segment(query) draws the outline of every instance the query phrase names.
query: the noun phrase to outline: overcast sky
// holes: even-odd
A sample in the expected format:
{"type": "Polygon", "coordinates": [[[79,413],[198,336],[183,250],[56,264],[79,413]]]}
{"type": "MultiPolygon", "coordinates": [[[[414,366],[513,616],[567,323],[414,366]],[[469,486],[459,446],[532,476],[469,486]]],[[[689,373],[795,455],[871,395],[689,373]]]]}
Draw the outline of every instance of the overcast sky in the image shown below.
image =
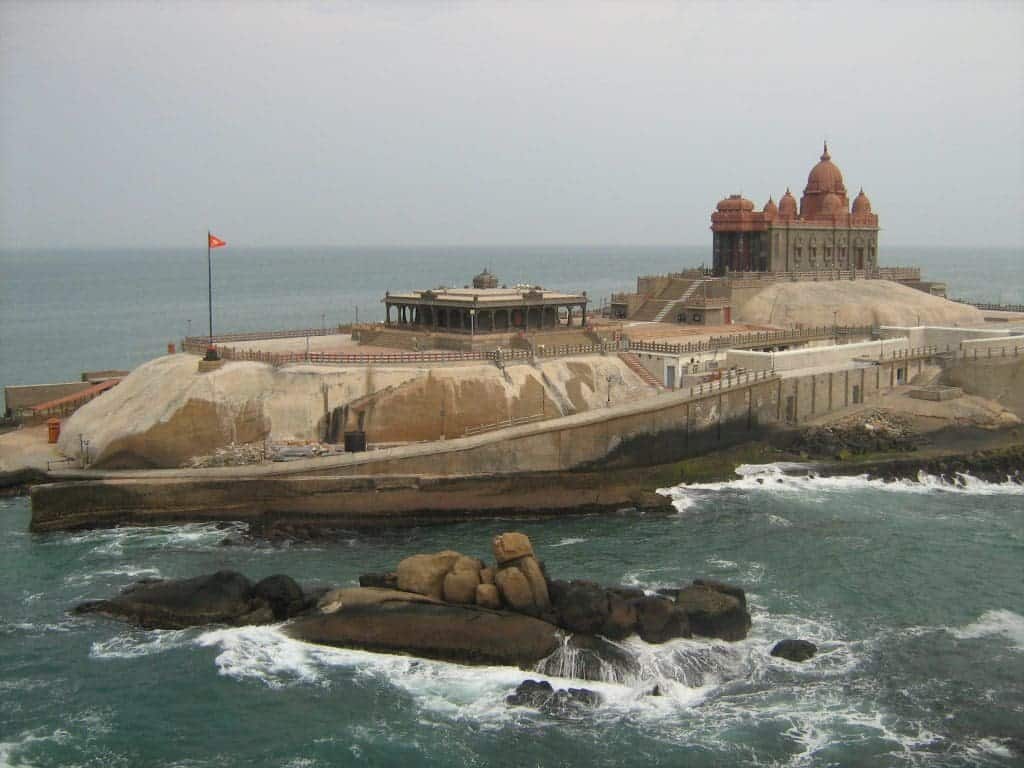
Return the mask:
{"type": "Polygon", "coordinates": [[[720,197],[739,191],[760,205],[790,187],[798,197],[826,138],[852,198],[862,185],[881,219],[884,244],[1021,246],[1024,235],[1024,3],[710,3],[410,2],[200,3],[0,2],[0,247],[192,245],[209,227],[236,245],[331,244],[710,244],[709,215],[720,197]]]}

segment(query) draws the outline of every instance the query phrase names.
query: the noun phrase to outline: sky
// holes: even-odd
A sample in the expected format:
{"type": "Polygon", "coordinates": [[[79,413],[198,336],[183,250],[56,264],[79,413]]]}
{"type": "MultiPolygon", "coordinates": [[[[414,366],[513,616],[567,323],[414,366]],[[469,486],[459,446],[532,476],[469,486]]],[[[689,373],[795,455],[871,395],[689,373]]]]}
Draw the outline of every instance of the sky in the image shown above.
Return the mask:
{"type": "Polygon", "coordinates": [[[709,216],[720,197],[739,192],[760,206],[789,187],[798,197],[826,139],[852,198],[862,186],[880,217],[883,244],[1019,247],[1024,240],[1024,2],[827,3],[519,2],[88,2],[0,2],[0,248],[187,246],[201,240],[208,227],[235,245],[516,245],[520,244],[695,245],[710,243],[709,216]]]}

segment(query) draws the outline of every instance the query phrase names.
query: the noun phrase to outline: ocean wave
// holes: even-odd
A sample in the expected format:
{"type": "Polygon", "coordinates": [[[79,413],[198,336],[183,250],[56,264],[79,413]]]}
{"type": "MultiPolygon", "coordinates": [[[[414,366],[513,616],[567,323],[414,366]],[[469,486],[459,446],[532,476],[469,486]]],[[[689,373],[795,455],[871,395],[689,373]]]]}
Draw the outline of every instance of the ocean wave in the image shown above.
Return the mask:
{"type": "Polygon", "coordinates": [[[134,549],[191,549],[215,547],[227,536],[247,534],[249,526],[245,523],[210,522],[163,526],[122,527],[106,529],[97,529],[55,537],[51,541],[58,545],[93,545],[95,553],[119,558],[125,554],[125,548],[134,549]]]}
{"type": "Polygon", "coordinates": [[[1001,636],[1011,641],[1015,650],[1024,651],[1024,617],[1009,610],[990,610],[982,613],[978,620],[959,628],[948,629],[947,631],[956,638],[961,640],[976,639],[1001,636]]]}
{"type": "Polygon", "coordinates": [[[195,630],[152,630],[150,631],[133,631],[126,634],[116,635],[106,640],[91,643],[89,658],[106,660],[139,658],[186,646],[195,634],[195,630]]]}
{"type": "Polygon", "coordinates": [[[679,513],[685,513],[711,494],[726,491],[750,491],[785,494],[805,494],[858,491],[867,489],[898,493],[927,494],[936,492],[984,496],[1007,495],[1024,495],[1024,485],[1009,480],[999,483],[983,480],[968,474],[959,473],[953,481],[919,471],[916,479],[887,480],[869,477],[865,474],[848,476],[823,476],[815,474],[809,465],[786,462],[758,465],[742,465],[736,468],[737,479],[722,482],[682,484],[669,488],[658,489],[659,493],[671,497],[673,505],[679,513]]]}
{"type": "Polygon", "coordinates": [[[586,542],[588,539],[580,537],[570,537],[568,538],[564,538],[557,543],[548,545],[549,548],[569,546],[586,542]]]}

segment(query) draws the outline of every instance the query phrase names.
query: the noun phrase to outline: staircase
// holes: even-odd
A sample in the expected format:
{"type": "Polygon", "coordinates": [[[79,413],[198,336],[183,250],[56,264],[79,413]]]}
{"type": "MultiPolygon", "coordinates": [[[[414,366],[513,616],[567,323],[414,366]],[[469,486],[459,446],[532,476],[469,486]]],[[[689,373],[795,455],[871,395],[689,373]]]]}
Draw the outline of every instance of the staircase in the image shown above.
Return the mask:
{"type": "Polygon", "coordinates": [[[656,322],[662,322],[667,315],[676,305],[683,304],[692,296],[705,281],[701,278],[693,282],[684,292],[680,297],[665,304],[652,319],[656,322]]]}
{"type": "Polygon", "coordinates": [[[618,357],[642,380],[650,386],[657,388],[661,388],[661,384],[650,371],[643,366],[636,354],[626,352],[618,353],[618,357]]]}

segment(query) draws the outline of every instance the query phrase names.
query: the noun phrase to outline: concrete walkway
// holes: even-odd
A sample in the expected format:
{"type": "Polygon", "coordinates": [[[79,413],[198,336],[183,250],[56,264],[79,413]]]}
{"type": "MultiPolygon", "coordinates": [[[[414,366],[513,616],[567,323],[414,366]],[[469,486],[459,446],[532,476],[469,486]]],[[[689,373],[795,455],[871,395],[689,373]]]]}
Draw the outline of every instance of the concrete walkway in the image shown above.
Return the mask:
{"type": "Polygon", "coordinates": [[[47,462],[63,458],[56,445],[49,444],[47,440],[47,426],[44,424],[30,427],[23,427],[0,435],[0,472],[11,472],[22,469],[36,469],[47,471],[47,462]]]}

